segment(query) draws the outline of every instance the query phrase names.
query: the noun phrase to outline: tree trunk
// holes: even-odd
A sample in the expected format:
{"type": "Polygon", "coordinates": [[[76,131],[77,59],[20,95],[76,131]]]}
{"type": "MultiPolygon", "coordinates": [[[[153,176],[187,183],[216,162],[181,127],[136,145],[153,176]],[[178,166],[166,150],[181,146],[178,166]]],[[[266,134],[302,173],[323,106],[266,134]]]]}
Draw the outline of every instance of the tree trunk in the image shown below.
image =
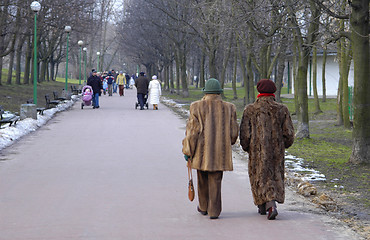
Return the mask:
{"type": "Polygon", "coordinates": [[[182,92],[182,96],[185,97],[189,97],[188,84],[187,80],[186,63],[186,56],[185,49],[183,52],[182,50],[180,55],[181,67],[181,76],[182,92]]]}
{"type": "Polygon", "coordinates": [[[300,53],[298,66],[297,81],[297,99],[298,107],[297,111],[298,123],[298,129],[296,135],[297,138],[309,138],[309,124],[308,107],[307,84],[307,73],[310,53],[309,48],[303,47],[303,52],[300,53]]]}
{"type": "Polygon", "coordinates": [[[0,56],[0,87],[2,84],[2,80],[1,82],[2,77],[2,73],[3,63],[3,58],[4,57],[0,56]]]}
{"type": "Polygon", "coordinates": [[[174,83],[174,76],[173,65],[173,61],[171,61],[170,65],[169,69],[170,67],[170,79],[169,77],[170,85],[170,92],[173,93],[174,93],[175,88],[174,83]]]}
{"type": "Polygon", "coordinates": [[[10,53],[9,62],[9,66],[8,70],[7,83],[8,84],[10,85],[12,82],[13,73],[14,59],[15,55],[15,51],[13,51],[10,53]]]}
{"type": "Polygon", "coordinates": [[[216,50],[210,51],[210,54],[208,55],[209,59],[209,64],[210,78],[213,78],[218,79],[218,75],[216,61],[216,50]]]}
{"type": "Polygon", "coordinates": [[[317,49],[315,46],[313,49],[313,80],[313,90],[314,96],[315,110],[315,114],[323,113],[322,112],[320,108],[320,106],[319,99],[317,89],[317,49]]]}
{"type": "Polygon", "coordinates": [[[354,99],[353,103],[354,107],[354,120],[352,153],[348,162],[355,163],[370,163],[370,104],[370,100],[369,61],[369,14],[368,16],[369,8],[369,4],[368,0],[352,0],[352,5],[351,22],[353,54],[354,64],[354,99]]]}
{"type": "Polygon", "coordinates": [[[39,82],[44,82],[45,80],[46,73],[47,63],[44,61],[42,61],[41,64],[41,70],[39,76],[40,76],[39,78],[39,82]]]}
{"type": "Polygon", "coordinates": [[[18,42],[18,46],[16,52],[16,84],[20,85],[21,83],[21,66],[22,50],[24,42],[24,38],[23,38],[18,42]]]}
{"type": "Polygon", "coordinates": [[[285,58],[281,58],[278,62],[277,69],[278,67],[278,70],[276,80],[276,84],[277,90],[275,94],[277,103],[278,102],[281,102],[281,97],[280,99],[281,94],[282,84],[284,74],[285,66],[285,58]]]}
{"type": "Polygon", "coordinates": [[[25,63],[24,78],[23,83],[25,84],[29,84],[30,80],[30,69],[32,57],[31,39],[32,38],[28,37],[27,44],[26,54],[25,59],[25,63]]]}
{"type": "Polygon", "coordinates": [[[204,88],[205,86],[205,63],[206,57],[204,53],[202,52],[201,62],[200,67],[200,80],[199,78],[200,85],[199,83],[200,87],[200,88],[204,88]]]}
{"type": "Polygon", "coordinates": [[[233,99],[238,99],[236,86],[237,70],[237,65],[238,61],[237,54],[235,54],[234,63],[233,76],[232,81],[233,95],[234,95],[233,99]]]}
{"type": "Polygon", "coordinates": [[[179,51],[177,48],[175,56],[176,60],[176,92],[179,96],[180,94],[180,60],[179,51]]]}
{"type": "Polygon", "coordinates": [[[323,91],[322,102],[326,102],[326,72],[327,53],[327,45],[325,45],[324,48],[323,55],[322,72],[322,89],[323,91]]]}

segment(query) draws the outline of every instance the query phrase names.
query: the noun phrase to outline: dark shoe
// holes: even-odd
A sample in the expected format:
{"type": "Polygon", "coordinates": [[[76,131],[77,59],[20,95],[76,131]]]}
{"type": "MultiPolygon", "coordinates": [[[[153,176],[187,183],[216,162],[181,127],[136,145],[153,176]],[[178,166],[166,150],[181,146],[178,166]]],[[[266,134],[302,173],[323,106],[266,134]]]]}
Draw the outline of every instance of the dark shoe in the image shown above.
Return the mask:
{"type": "Polygon", "coordinates": [[[97,107],[93,106],[93,110],[94,109],[97,107]]]}
{"type": "Polygon", "coordinates": [[[272,207],[268,209],[268,213],[269,212],[267,217],[269,221],[270,220],[274,220],[278,214],[277,209],[274,207],[272,207]]]}
{"type": "Polygon", "coordinates": [[[199,207],[198,205],[197,208],[198,212],[199,212],[203,215],[207,215],[208,214],[207,211],[202,211],[199,207]]]}
{"type": "Polygon", "coordinates": [[[266,215],[266,204],[265,203],[261,205],[258,205],[258,213],[261,215],[266,215]]]}
{"type": "Polygon", "coordinates": [[[101,106],[96,106],[96,108],[99,108],[101,106]]]}
{"type": "Polygon", "coordinates": [[[210,219],[215,220],[213,219],[218,219],[218,216],[210,216],[210,219]]]}

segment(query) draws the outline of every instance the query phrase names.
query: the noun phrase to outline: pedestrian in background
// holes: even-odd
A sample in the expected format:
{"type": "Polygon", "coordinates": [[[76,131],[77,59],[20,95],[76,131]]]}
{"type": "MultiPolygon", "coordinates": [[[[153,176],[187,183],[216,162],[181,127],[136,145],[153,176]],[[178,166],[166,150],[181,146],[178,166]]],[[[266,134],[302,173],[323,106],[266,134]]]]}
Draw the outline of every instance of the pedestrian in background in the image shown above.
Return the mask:
{"type": "Polygon", "coordinates": [[[258,212],[262,215],[266,215],[266,210],[268,213],[267,219],[272,220],[278,215],[276,203],[284,203],[285,196],[284,181],[284,157],[285,149],[291,146],[294,140],[294,130],[289,111],[285,105],[276,102],[274,92],[276,91],[276,87],[273,81],[264,78],[257,83],[257,89],[259,93],[256,102],[245,107],[242,118],[240,128],[240,143],[244,151],[248,152],[248,168],[249,176],[254,202],[258,207],[258,212]]]}
{"type": "Polygon", "coordinates": [[[148,91],[149,89],[149,94],[148,98],[149,104],[153,105],[153,110],[158,110],[159,99],[161,94],[161,84],[156,75],[154,75],[153,74],[152,79],[149,84],[148,91]]]}
{"type": "Polygon", "coordinates": [[[113,85],[113,93],[117,93],[118,84],[117,83],[117,79],[118,75],[113,68],[111,71],[112,73],[113,78],[114,76],[113,85]]]}
{"type": "Polygon", "coordinates": [[[93,74],[89,77],[87,81],[87,85],[91,86],[93,90],[93,99],[92,97],[93,104],[93,108],[99,108],[99,97],[103,88],[102,85],[100,78],[97,74],[96,70],[93,70],[92,73],[93,74]]]}
{"type": "Polygon", "coordinates": [[[113,87],[114,77],[111,71],[109,71],[107,77],[106,75],[105,79],[108,85],[108,96],[112,96],[113,91],[113,87]]]}
{"type": "Polygon", "coordinates": [[[198,195],[199,205],[197,209],[203,216],[209,214],[211,219],[217,219],[222,211],[221,194],[221,184],[223,176],[223,171],[232,171],[233,169],[231,146],[236,142],[239,130],[237,121],[236,108],[234,104],[223,101],[221,95],[223,91],[218,80],[212,78],[207,81],[203,90],[205,95],[201,100],[194,102],[190,105],[190,115],[186,127],[185,137],[182,142],[183,147],[182,151],[191,168],[197,169],[198,191],[198,195]]]}
{"type": "Polygon", "coordinates": [[[126,82],[125,85],[125,87],[127,90],[129,87],[130,76],[127,72],[125,75],[126,82]]]}
{"type": "Polygon", "coordinates": [[[146,77],[144,72],[140,72],[140,76],[136,79],[135,84],[135,85],[137,89],[137,96],[140,107],[140,110],[144,110],[144,106],[146,102],[146,96],[148,93],[149,79],[146,77]]]}
{"type": "Polygon", "coordinates": [[[119,75],[117,77],[117,82],[119,90],[119,94],[120,96],[124,96],[124,89],[126,81],[126,78],[124,73],[122,72],[124,71],[120,71],[119,75]]]}

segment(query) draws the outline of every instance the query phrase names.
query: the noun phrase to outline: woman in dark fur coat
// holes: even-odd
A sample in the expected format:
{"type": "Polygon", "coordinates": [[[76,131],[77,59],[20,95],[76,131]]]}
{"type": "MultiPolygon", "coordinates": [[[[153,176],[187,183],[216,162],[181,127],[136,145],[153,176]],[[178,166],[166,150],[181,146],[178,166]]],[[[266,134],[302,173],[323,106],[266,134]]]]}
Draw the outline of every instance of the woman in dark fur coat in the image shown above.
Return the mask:
{"type": "Polygon", "coordinates": [[[284,203],[285,196],[284,183],[284,157],[285,149],[291,146],[294,140],[294,129],[288,109],[285,105],[276,102],[274,93],[276,89],[274,81],[263,79],[258,82],[257,87],[259,94],[255,103],[246,106],[243,115],[240,128],[240,142],[243,150],[248,152],[249,156],[248,168],[251,187],[255,205],[257,205],[261,215],[266,215],[266,211],[268,211],[267,219],[271,220],[275,219],[278,214],[276,207],[276,202],[280,203],[284,203]]]}

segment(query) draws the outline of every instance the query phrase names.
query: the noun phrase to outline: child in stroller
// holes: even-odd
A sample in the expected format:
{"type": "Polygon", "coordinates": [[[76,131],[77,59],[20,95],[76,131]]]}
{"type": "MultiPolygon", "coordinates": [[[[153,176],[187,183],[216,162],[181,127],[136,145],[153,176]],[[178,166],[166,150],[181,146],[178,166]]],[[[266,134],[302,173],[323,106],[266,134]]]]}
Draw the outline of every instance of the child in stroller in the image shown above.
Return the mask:
{"type": "Polygon", "coordinates": [[[83,102],[81,104],[81,108],[82,110],[84,106],[88,106],[92,105],[91,102],[92,104],[93,91],[92,87],[88,85],[87,85],[83,87],[82,92],[82,100],[83,102]]]}

